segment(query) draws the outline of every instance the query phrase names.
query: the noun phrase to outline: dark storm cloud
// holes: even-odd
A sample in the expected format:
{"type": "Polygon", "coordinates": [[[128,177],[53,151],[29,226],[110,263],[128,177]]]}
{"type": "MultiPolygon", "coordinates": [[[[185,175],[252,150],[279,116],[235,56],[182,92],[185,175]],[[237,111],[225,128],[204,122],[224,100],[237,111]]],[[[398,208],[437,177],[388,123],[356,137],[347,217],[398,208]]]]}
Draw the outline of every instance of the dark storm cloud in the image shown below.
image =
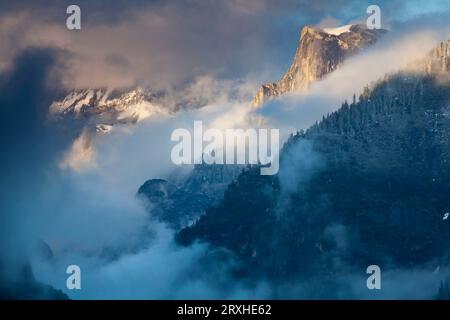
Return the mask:
{"type": "MultiPolygon", "coordinates": [[[[59,70],[56,66],[61,65],[61,59],[64,55],[61,51],[54,49],[29,49],[17,57],[13,62],[11,68],[0,76],[0,144],[1,148],[0,187],[0,273],[14,270],[19,271],[25,261],[25,248],[27,244],[27,236],[19,231],[23,222],[29,217],[30,210],[23,210],[29,206],[33,194],[42,189],[45,179],[55,168],[55,160],[66,146],[68,139],[73,138],[77,131],[76,126],[66,126],[63,130],[59,130],[52,124],[47,121],[48,104],[65,92],[58,86],[59,70]]],[[[34,212],[35,222],[39,221],[38,212],[34,212]]]]}
{"type": "Polygon", "coordinates": [[[60,68],[54,66],[60,65],[63,53],[56,49],[29,49],[17,57],[14,61],[11,69],[0,76],[0,137],[2,152],[2,172],[12,173],[5,169],[5,165],[17,166],[17,161],[21,161],[24,165],[32,159],[36,162],[46,163],[49,155],[54,153],[48,151],[57,147],[58,136],[52,136],[51,127],[47,121],[48,105],[63,94],[64,90],[58,86],[60,68]],[[50,143],[47,138],[55,138],[50,143]],[[17,157],[18,153],[22,157],[17,157]]]}
{"type": "MultiPolygon", "coordinates": [[[[198,76],[210,75],[216,77],[234,78],[251,77],[254,83],[276,79],[289,66],[297,44],[301,27],[306,24],[323,25],[364,21],[367,7],[372,1],[341,0],[337,1],[322,0],[318,1],[288,0],[275,1],[265,0],[231,0],[115,1],[27,1],[3,2],[0,6],[0,41],[5,44],[0,49],[0,68],[26,47],[39,45],[52,46],[67,49],[75,55],[68,67],[65,82],[68,87],[117,86],[131,85],[137,82],[148,82],[151,86],[164,87],[180,85],[198,76]],[[65,28],[66,6],[74,3],[81,7],[82,19],[82,31],[70,32],[65,28]],[[110,57],[125,57],[129,63],[119,65],[112,63],[110,57]]],[[[435,12],[448,7],[444,2],[437,0],[424,3],[416,1],[376,1],[382,10],[382,22],[387,24],[423,13],[435,12]]]]}
{"type": "Polygon", "coordinates": [[[60,171],[58,165],[60,159],[71,143],[80,133],[83,125],[75,120],[67,120],[56,122],[48,118],[48,105],[68,93],[61,86],[60,77],[67,54],[59,49],[27,49],[13,61],[9,70],[0,76],[0,141],[1,151],[0,182],[0,289],[2,284],[2,277],[14,279],[30,259],[30,250],[34,251],[37,241],[57,238],[56,243],[60,246],[70,245],[89,249],[97,245],[101,246],[106,243],[112,246],[130,242],[132,236],[127,232],[131,229],[139,229],[145,216],[145,212],[138,201],[119,190],[113,191],[104,186],[93,183],[92,177],[78,180],[60,171]]]}

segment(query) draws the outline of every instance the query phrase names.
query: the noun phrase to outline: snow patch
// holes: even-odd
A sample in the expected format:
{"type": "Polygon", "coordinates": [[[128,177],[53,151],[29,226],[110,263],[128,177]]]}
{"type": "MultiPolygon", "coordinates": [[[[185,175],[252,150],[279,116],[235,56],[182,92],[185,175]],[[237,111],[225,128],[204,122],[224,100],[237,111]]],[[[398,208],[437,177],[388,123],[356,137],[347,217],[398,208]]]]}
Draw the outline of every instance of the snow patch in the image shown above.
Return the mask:
{"type": "Polygon", "coordinates": [[[349,32],[351,27],[354,25],[350,24],[349,25],[345,25],[340,27],[332,28],[324,28],[323,31],[329,34],[338,35],[343,34],[341,33],[349,32]]]}
{"type": "Polygon", "coordinates": [[[105,134],[110,132],[112,130],[113,126],[111,125],[101,124],[97,124],[96,127],[96,131],[97,133],[101,133],[105,134]]]}

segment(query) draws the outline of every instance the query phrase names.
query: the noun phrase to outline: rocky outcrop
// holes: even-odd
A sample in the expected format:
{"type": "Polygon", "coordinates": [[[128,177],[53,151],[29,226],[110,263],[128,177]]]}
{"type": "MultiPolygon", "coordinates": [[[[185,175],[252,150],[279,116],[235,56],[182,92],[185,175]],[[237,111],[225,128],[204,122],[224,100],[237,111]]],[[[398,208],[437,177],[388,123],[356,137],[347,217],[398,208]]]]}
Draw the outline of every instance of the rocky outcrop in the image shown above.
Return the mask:
{"type": "Polygon", "coordinates": [[[300,39],[293,62],[289,70],[281,79],[278,83],[263,84],[253,100],[253,107],[258,107],[270,98],[281,95],[288,92],[301,91],[306,91],[311,83],[320,80],[325,76],[336,69],[348,57],[357,53],[361,50],[375,43],[379,36],[385,33],[385,30],[370,30],[364,25],[350,25],[345,28],[329,29],[322,29],[310,26],[307,26],[302,29],[300,39]]]}
{"type": "Polygon", "coordinates": [[[76,90],[67,95],[63,100],[52,103],[49,110],[51,115],[57,118],[67,116],[89,120],[98,124],[112,125],[120,123],[133,123],[150,117],[154,115],[168,113],[170,109],[160,96],[147,89],[140,87],[130,89],[113,90],[101,89],[90,89],[76,90]]]}
{"type": "Polygon", "coordinates": [[[185,180],[175,183],[170,182],[162,179],[152,179],[145,182],[138,190],[138,195],[144,198],[147,202],[147,207],[152,216],[158,220],[166,223],[171,227],[177,230],[195,221],[208,208],[216,205],[220,202],[227,187],[240,173],[245,166],[239,165],[202,164],[195,165],[192,171],[185,180]]]}

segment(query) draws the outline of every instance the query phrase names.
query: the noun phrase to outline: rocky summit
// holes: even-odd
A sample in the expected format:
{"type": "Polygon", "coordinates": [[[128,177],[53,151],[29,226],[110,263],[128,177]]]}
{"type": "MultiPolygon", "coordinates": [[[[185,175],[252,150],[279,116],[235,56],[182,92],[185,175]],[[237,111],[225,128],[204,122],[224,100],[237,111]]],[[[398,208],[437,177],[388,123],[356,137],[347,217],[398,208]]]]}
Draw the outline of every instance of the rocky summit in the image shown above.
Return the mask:
{"type": "Polygon", "coordinates": [[[271,98],[290,92],[300,91],[306,91],[311,83],[322,79],[323,77],[332,72],[349,57],[374,44],[386,30],[382,29],[369,29],[364,25],[359,24],[329,29],[323,29],[306,25],[302,30],[296,53],[292,64],[286,74],[276,83],[267,83],[262,85],[253,100],[252,105],[256,108],[271,98]]]}
{"type": "Polygon", "coordinates": [[[130,89],[110,90],[104,88],[98,89],[89,89],[75,90],[70,93],[62,100],[53,102],[49,109],[51,115],[58,118],[66,116],[78,118],[90,119],[99,124],[113,125],[119,123],[134,123],[158,114],[164,114],[170,111],[162,96],[142,87],[138,87],[130,89]]]}

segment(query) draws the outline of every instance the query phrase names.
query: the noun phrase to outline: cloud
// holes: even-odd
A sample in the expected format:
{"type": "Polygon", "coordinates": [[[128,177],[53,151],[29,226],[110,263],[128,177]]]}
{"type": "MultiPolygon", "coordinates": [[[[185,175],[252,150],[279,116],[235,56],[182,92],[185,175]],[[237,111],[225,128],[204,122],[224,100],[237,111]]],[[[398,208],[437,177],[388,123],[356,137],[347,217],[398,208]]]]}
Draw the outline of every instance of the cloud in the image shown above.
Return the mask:
{"type": "Polygon", "coordinates": [[[358,97],[363,91],[364,87],[381,79],[386,75],[407,68],[409,64],[423,57],[450,35],[450,27],[448,22],[437,19],[427,27],[420,23],[420,27],[408,24],[399,25],[398,29],[392,30],[374,46],[360,54],[349,59],[337,70],[322,80],[311,85],[310,90],[306,93],[293,93],[274,99],[259,109],[257,113],[269,120],[273,126],[284,128],[285,132],[293,132],[300,129],[306,129],[317,121],[320,121],[323,116],[338,109],[343,101],[351,101],[354,94],[358,97]]]}
{"type": "MultiPolygon", "coordinates": [[[[301,140],[283,153],[280,171],[278,176],[282,193],[286,193],[287,195],[297,192],[299,186],[307,182],[313,174],[321,169],[325,166],[324,160],[318,152],[314,151],[312,142],[305,140],[301,140]]],[[[282,203],[286,201],[281,200],[282,203]]]]}
{"type": "Polygon", "coordinates": [[[70,121],[59,123],[48,121],[47,114],[49,104],[60,96],[64,91],[60,88],[55,67],[61,57],[62,52],[52,49],[32,49],[17,57],[8,73],[2,74],[0,82],[0,138],[2,149],[2,165],[0,171],[0,273],[14,274],[20,272],[29,259],[29,253],[35,251],[35,245],[38,240],[47,240],[56,251],[71,248],[98,254],[107,248],[127,250],[141,245],[148,214],[134,197],[136,189],[128,193],[126,189],[118,187],[109,189],[104,180],[92,181],[88,178],[59,170],[58,163],[64,153],[69,147],[71,141],[81,133],[82,127],[70,121]]]}
{"type": "MultiPolygon", "coordinates": [[[[0,50],[0,67],[6,68],[12,59],[24,49],[31,46],[54,46],[69,53],[63,80],[67,87],[122,87],[145,82],[156,89],[178,87],[193,78],[205,75],[222,78],[232,78],[253,77],[256,83],[278,78],[282,71],[287,68],[295,49],[300,27],[306,24],[321,24],[325,16],[336,24],[344,24],[357,20],[364,20],[369,1],[342,0],[338,1],[314,1],[283,0],[277,3],[267,0],[244,0],[170,1],[81,1],[77,1],[82,11],[82,29],[78,31],[68,31],[65,26],[66,15],[65,10],[70,1],[25,1],[1,4],[0,41],[4,44],[0,50]]],[[[436,14],[449,8],[441,1],[437,0],[419,4],[408,1],[380,1],[385,25],[391,25],[397,21],[417,17],[419,7],[422,13],[436,14]]]]}
{"type": "MultiPolygon", "coordinates": [[[[178,86],[197,76],[208,75],[244,75],[251,69],[255,70],[269,58],[266,54],[259,56],[255,53],[267,51],[264,40],[268,31],[258,18],[246,12],[251,11],[254,6],[237,1],[231,3],[225,2],[198,1],[196,5],[185,6],[162,2],[156,4],[144,6],[130,4],[126,10],[119,11],[125,18],[117,19],[115,24],[98,21],[92,19],[106,14],[87,4],[81,5],[83,20],[82,31],[70,31],[65,28],[65,13],[61,12],[59,16],[55,12],[56,8],[50,7],[50,11],[54,13],[55,19],[40,19],[40,11],[34,5],[29,9],[20,6],[2,20],[2,43],[6,44],[0,53],[0,60],[5,66],[12,56],[24,48],[31,46],[53,46],[66,50],[70,55],[64,80],[67,87],[116,87],[132,85],[136,82],[147,83],[156,89],[178,86]]],[[[105,5],[105,12],[120,10],[114,5],[105,5]]]]}
{"type": "Polygon", "coordinates": [[[32,225],[27,222],[33,218],[33,211],[29,211],[33,195],[42,188],[42,181],[56,169],[55,165],[60,153],[78,133],[78,127],[71,123],[64,123],[62,127],[58,125],[52,126],[47,123],[47,110],[49,103],[60,95],[62,91],[58,84],[58,74],[56,66],[60,65],[61,52],[56,49],[31,49],[24,52],[13,61],[11,69],[0,75],[0,142],[2,149],[2,156],[0,174],[0,222],[0,262],[11,263],[14,271],[14,261],[23,260],[30,240],[35,234],[28,228],[32,225]]]}
{"type": "Polygon", "coordinates": [[[75,299],[222,299],[239,299],[264,298],[270,295],[270,288],[263,282],[244,284],[233,280],[231,273],[235,263],[229,254],[198,244],[185,248],[174,243],[173,232],[162,225],[155,223],[156,234],[147,248],[136,253],[123,255],[118,259],[109,261],[96,257],[87,257],[70,252],[59,259],[57,265],[53,266],[42,261],[36,261],[34,265],[35,273],[41,280],[51,284],[55,287],[62,290],[75,299]],[[82,271],[82,291],[70,291],[64,286],[67,275],[63,272],[68,264],[78,264],[82,271]]]}
{"type": "MultiPolygon", "coordinates": [[[[277,78],[285,64],[289,63],[298,38],[298,27],[307,22],[317,23],[326,15],[343,22],[360,15],[361,5],[351,1],[319,2],[306,6],[306,1],[286,1],[282,2],[230,1],[199,1],[188,6],[156,1],[144,5],[139,1],[119,1],[106,7],[103,1],[81,2],[85,23],[80,33],[65,30],[65,1],[53,6],[48,2],[27,2],[1,3],[0,38],[5,45],[0,48],[2,68],[0,86],[2,161],[0,185],[0,231],[1,259],[10,271],[28,259],[29,250],[38,239],[44,240],[52,249],[55,257],[54,266],[35,257],[32,262],[37,278],[64,290],[66,264],[79,263],[86,272],[86,290],[71,295],[76,298],[110,297],[145,298],[217,297],[234,298],[271,297],[273,288],[264,280],[249,285],[234,281],[231,276],[234,260],[204,259],[211,251],[202,245],[182,249],[173,243],[171,231],[153,222],[135,195],[138,186],[148,178],[168,176],[174,168],[170,161],[170,134],[173,129],[192,125],[194,120],[204,120],[206,125],[222,128],[253,125],[263,120],[250,114],[246,98],[259,79],[266,80],[267,73],[277,78]],[[83,126],[77,123],[54,123],[47,120],[48,105],[63,95],[66,88],[92,86],[123,86],[144,80],[154,87],[185,87],[183,94],[188,101],[201,100],[207,104],[206,108],[161,117],[140,123],[133,129],[115,130],[101,139],[90,141],[83,133],[83,126]],[[94,147],[97,161],[92,170],[75,172],[59,170],[58,163],[67,155],[63,164],[78,169],[91,165],[94,147]]],[[[297,96],[267,106],[262,114],[271,125],[291,129],[304,127],[338,106],[342,98],[347,98],[369,81],[398,66],[406,54],[395,50],[404,48],[411,59],[431,44],[428,37],[416,37],[418,33],[410,32],[417,42],[392,42],[351,61],[338,72],[313,88],[309,96],[297,96]],[[362,77],[359,70],[367,70],[367,77],[362,77]]],[[[344,244],[343,229],[328,229],[329,236],[344,244]]],[[[294,190],[297,182],[285,175],[285,190],[294,190]]],[[[314,169],[315,163],[306,162],[305,167],[314,169]]],[[[312,292],[300,286],[302,292],[312,292]]],[[[300,153],[309,152],[306,146],[300,153]]]]}
{"type": "Polygon", "coordinates": [[[75,139],[69,151],[67,151],[60,163],[60,167],[63,169],[70,169],[78,172],[95,168],[95,150],[92,143],[93,138],[93,134],[89,133],[88,129],[85,128],[78,138],[75,139]]]}

